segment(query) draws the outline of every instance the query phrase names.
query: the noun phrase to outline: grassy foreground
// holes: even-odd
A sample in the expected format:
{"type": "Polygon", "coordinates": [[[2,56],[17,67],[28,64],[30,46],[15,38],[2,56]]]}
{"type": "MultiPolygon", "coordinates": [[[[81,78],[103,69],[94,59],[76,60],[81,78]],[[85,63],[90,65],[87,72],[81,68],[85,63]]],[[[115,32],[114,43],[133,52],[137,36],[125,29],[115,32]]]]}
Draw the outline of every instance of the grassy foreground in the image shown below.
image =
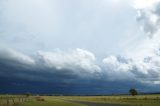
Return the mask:
{"type": "Polygon", "coordinates": [[[86,101],[99,103],[120,104],[124,104],[134,106],[160,106],[160,95],[140,95],[138,96],[77,96],[73,97],[73,96],[68,97],[64,97],[62,98],[69,100],[67,99],[73,100],[86,101]]]}
{"type": "Polygon", "coordinates": [[[33,97],[33,96],[28,98],[30,99],[27,101],[22,102],[18,102],[14,101],[17,103],[14,104],[11,99],[9,105],[7,105],[6,100],[0,100],[0,106],[84,106],[86,105],[70,102],[66,101],[56,97],[52,96],[43,96],[39,97],[42,99],[38,100],[35,98],[37,97],[33,97]]]}
{"type": "MultiPolygon", "coordinates": [[[[160,95],[140,95],[138,96],[41,96],[39,97],[43,100],[36,100],[38,99],[34,96],[29,97],[29,100],[27,101],[22,102],[14,104],[10,104],[10,106],[85,106],[87,105],[80,104],[73,102],[70,101],[84,101],[100,103],[120,104],[124,104],[134,106],[160,106],[160,95]]],[[[6,101],[0,100],[0,106],[8,106],[3,104],[1,103],[6,101]]]]}
{"type": "Polygon", "coordinates": [[[40,101],[34,100],[27,102],[21,104],[20,106],[86,106],[81,104],[75,103],[74,103],[62,100],[55,97],[43,97],[45,101],[40,101]]]}

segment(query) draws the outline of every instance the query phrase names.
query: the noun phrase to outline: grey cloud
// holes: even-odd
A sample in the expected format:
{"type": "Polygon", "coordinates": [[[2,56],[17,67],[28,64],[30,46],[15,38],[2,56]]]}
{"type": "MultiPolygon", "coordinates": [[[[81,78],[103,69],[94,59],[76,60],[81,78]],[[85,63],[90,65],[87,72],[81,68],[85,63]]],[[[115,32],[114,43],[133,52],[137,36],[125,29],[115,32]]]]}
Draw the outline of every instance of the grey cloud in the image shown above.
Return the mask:
{"type": "MultiPolygon", "coordinates": [[[[160,44],[158,38],[159,40],[160,22],[159,7],[160,1],[158,0],[154,0],[146,3],[146,1],[141,1],[137,0],[137,6],[140,6],[137,8],[137,20],[140,24],[147,36],[148,35],[152,37],[148,40],[152,43],[148,43],[151,45],[150,46],[149,50],[145,50],[146,49],[145,47],[140,50],[141,51],[136,51],[140,56],[141,57],[131,56],[132,55],[136,55],[134,54],[127,56],[131,58],[125,58],[125,56],[109,56],[103,59],[104,67],[104,69],[108,76],[113,80],[119,80],[130,79],[139,81],[145,83],[156,84],[160,84],[160,80],[159,82],[160,76],[160,54],[159,56],[160,51],[159,46],[160,44]],[[145,51],[146,51],[145,54],[140,54],[139,52],[144,50],[145,51]]],[[[149,45],[147,44],[142,44],[147,46],[149,45]]],[[[137,45],[140,46],[142,45],[137,45]]]]}
{"type": "Polygon", "coordinates": [[[17,62],[22,64],[33,65],[35,64],[35,60],[31,58],[31,57],[24,54],[20,52],[14,51],[16,50],[8,49],[1,49],[0,52],[0,59],[8,60],[17,62]]]}
{"type": "Polygon", "coordinates": [[[42,60],[45,65],[51,68],[54,67],[58,70],[64,69],[75,70],[76,72],[77,68],[79,70],[84,70],[82,71],[92,73],[96,72],[100,72],[101,70],[101,68],[94,62],[96,62],[96,58],[95,58],[94,54],[88,51],[80,49],[77,49],[70,52],[71,53],[66,53],[61,51],[57,52],[38,52],[38,55],[41,60],[42,60]]]}
{"type": "Polygon", "coordinates": [[[0,63],[2,67],[1,68],[0,75],[3,76],[9,77],[11,75],[19,78],[23,78],[31,80],[51,81],[56,79],[66,82],[68,82],[81,79],[90,80],[97,80],[114,81],[119,80],[124,81],[126,80],[143,82],[148,82],[157,84],[159,80],[160,76],[160,72],[159,69],[160,65],[160,61],[159,60],[160,56],[155,54],[146,61],[147,57],[140,61],[135,61],[134,59],[130,58],[125,58],[121,56],[110,56],[103,59],[104,64],[100,66],[96,62],[96,58],[93,53],[90,52],[86,50],[80,49],[73,50],[68,52],[60,51],[62,50],[51,52],[39,52],[35,55],[33,56],[29,56],[11,49],[8,50],[1,50],[0,55],[0,63]]]}
{"type": "Polygon", "coordinates": [[[160,25],[160,13],[159,9],[160,10],[159,8],[160,2],[156,2],[152,4],[152,7],[145,7],[138,9],[137,10],[138,14],[137,17],[137,21],[140,21],[138,22],[142,25],[141,26],[146,33],[150,36],[152,37],[156,34],[159,29],[160,25]]]}
{"type": "Polygon", "coordinates": [[[5,49],[0,51],[0,61],[2,66],[0,72],[2,76],[6,73],[9,73],[9,71],[11,75],[18,77],[31,79],[36,80],[40,79],[39,80],[45,79],[43,80],[48,80],[52,79],[52,76],[57,78],[56,76],[59,76],[64,82],[66,78],[68,81],[77,77],[80,78],[89,79],[93,79],[91,78],[97,79],[94,77],[99,77],[99,76],[101,69],[96,63],[95,61],[96,59],[94,55],[90,52],[85,50],[79,49],[77,49],[67,53],[68,52],[61,52],[63,51],[55,52],[38,52],[37,55],[29,56],[22,53],[18,52],[14,50],[9,49],[5,50],[5,49]],[[50,77],[47,78],[48,74],[50,77]],[[47,76],[44,74],[47,73],[47,76]],[[34,76],[35,74],[35,78],[34,76]]]}
{"type": "MultiPolygon", "coordinates": [[[[40,81],[62,83],[87,83],[102,82],[107,85],[110,82],[119,81],[125,82],[129,81],[137,83],[141,83],[158,84],[160,83],[160,53],[160,49],[158,48],[150,55],[145,57],[138,61],[133,58],[125,58],[122,56],[110,56],[103,59],[103,64],[99,65],[96,59],[96,56],[91,52],[87,50],[79,49],[72,50],[68,52],[60,50],[58,51],[52,51],[48,52],[44,51],[39,51],[34,55],[30,55],[23,53],[10,49],[0,49],[0,76],[8,78],[12,77],[29,80],[34,81],[40,81]]],[[[138,10],[139,14],[137,19],[141,24],[145,32],[154,38],[154,36],[158,31],[160,26],[159,12],[159,8],[157,4],[154,9],[146,8],[138,10]]],[[[32,23],[34,20],[31,21],[27,19],[29,26],[33,26],[35,27],[30,31],[34,30],[37,32],[42,31],[43,35],[46,32],[52,32],[53,28],[52,24],[48,30],[45,26],[45,31],[38,30],[43,28],[34,26],[34,25],[40,25],[38,24],[32,23]]],[[[54,36],[51,40],[49,36],[46,37],[42,35],[38,36],[36,35],[38,40],[40,37],[42,41],[51,42],[47,45],[55,45],[51,43],[53,39],[58,39],[54,36]]],[[[74,42],[79,41],[82,43],[83,39],[77,39],[77,36],[74,35],[77,34],[76,30],[72,37],[74,42]],[[73,39],[76,38],[76,40],[73,39]]],[[[32,40],[32,36],[28,37],[28,36],[24,38],[24,40],[28,38],[27,43],[32,40]]],[[[100,37],[97,39],[93,38],[96,42],[103,39],[106,44],[106,40],[100,37]]],[[[72,42],[72,40],[65,40],[66,43],[62,44],[62,47],[70,41],[72,42]]],[[[94,48],[99,47],[96,45],[92,45],[92,42],[89,42],[94,48]]],[[[87,45],[90,39],[89,35],[86,41],[87,45]]],[[[64,28],[64,32],[68,32],[68,29],[64,28]]],[[[45,17],[46,21],[43,22],[48,22],[48,17],[45,17]]],[[[62,39],[61,39],[56,42],[61,43],[62,39]]],[[[93,29],[89,29],[93,34],[93,29]]],[[[47,13],[47,16],[50,16],[50,13],[47,13]]],[[[92,25],[92,21],[90,26],[95,26],[97,25],[92,25]]],[[[72,29],[72,26],[69,26],[69,29],[72,29]]],[[[107,31],[105,26],[103,30],[107,31]]],[[[37,21],[42,21],[43,18],[37,21]]],[[[65,33],[60,33],[61,36],[65,33]]],[[[101,45],[100,45],[103,49],[105,48],[101,45]]],[[[103,11],[101,14],[106,13],[103,11]]],[[[19,27],[15,28],[19,30],[19,27]]],[[[21,42],[23,39],[19,39],[21,42]]],[[[20,46],[21,49],[24,46],[20,46]]],[[[73,22],[71,25],[76,23],[73,22]]],[[[14,38],[12,41],[15,42],[14,38]]],[[[86,6],[88,9],[88,4],[86,6]]],[[[8,34],[9,38],[10,40],[10,36],[8,34]]],[[[47,23],[44,25],[47,26],[47,23]]],[[[84,29],[88,28],[88,26],[85,28],[84,29]]],[[[39,7],[41,7],[42,3],[39,7]]],[[[101,11],[101,9],[97,12],[101,11]]],[[[31,18],[33,14],[32,12],[31,18]]],[[[83,44],[86,45],[86,43],[83,44]]],[[[26,20],[21,20],[24,21],[26,20]]],[[[67,23],[68,25],[68,20],[67,23]]],[[[79,29],[78,32],[79,34],[79,29]]],[[[85,31],[80,31],[83,32],[85,31]]],[[[117,32],[119,31],[114,31],[117,32]]]]}
{"type": "MultiPolygon", "coordinates": [[[[105,69],[109,76],[110,75],[112,79],[116,80],[118,79],[122,80],[127,79],[136,80],[144,83],[148,83],[149,82],[153,84],[159,84],[160,74],[160,56],[159,56],[155,54],[152,57],[151,56],[147,62],[145,61],[147,57],[142,60],[136,61],[138,60],[130,59],[124,59],[126,58],[122,59],[126,61],[124,62],[118,59],[119,57],[114,56],[110,56],[104,59],[103,61],[105,68],[105,69]]],[[[123,58],[122,56],[121,58],[123,58]]]]}

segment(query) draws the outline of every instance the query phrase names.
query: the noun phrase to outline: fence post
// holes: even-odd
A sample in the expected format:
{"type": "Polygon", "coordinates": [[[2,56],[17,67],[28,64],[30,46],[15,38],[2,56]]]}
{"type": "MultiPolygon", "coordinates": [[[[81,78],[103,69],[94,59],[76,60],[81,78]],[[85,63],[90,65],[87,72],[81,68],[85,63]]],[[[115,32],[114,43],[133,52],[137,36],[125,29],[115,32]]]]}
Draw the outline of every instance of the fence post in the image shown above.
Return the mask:
{"type": "Polygon", "coordinates": [[[9,106],[9,98],[5,99],[7,100],[7,106],[9,106]]]}
{"type": "Polygon", "coordinates": [[[0,103],[2,103],[2,97],[0,95],[0,103]]]}
{"type": "Polygon", "coordinates": [[[13,104],[15,104],[15,98],[14,97],[12,98],[13,104]]]}
{"type": "MultiPolygon", "coordinates": [[[[2,101],[3,103],[3,99],[1,95],[0,97],[0,103],[2,103],[3,105],[2,101]]],[[[0,104],[0,105],[1,105],[2,104],[0,104]]]]}
{"type": "Polygon", "coordinates": [[[18,99],[19,99],[19,102],[22,102],[20,100],[20,96],[18,99]]]}

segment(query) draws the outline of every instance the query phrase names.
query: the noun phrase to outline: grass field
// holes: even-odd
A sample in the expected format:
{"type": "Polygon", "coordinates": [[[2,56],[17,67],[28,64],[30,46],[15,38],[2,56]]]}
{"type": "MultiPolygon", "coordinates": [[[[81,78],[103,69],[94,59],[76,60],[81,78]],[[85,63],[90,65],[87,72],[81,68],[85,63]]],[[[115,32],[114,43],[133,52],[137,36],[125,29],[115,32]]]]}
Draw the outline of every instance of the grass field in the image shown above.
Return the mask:
{"type": "MultiPolygon", "coordinates": [[[[141,95],[139,96],[43,96],[39,97],[43,100],[37,100],[37,97],[33,96],[29,97],[30,99],[28,101],[20,102],[21,103],[17,102],[16,104],[10,104],[10,106],[86,106],[86,105],[73,102],[70,101],[84,101],[100,103],[104,103],[119,104],[125,104],[133,106],[160,106],[160,95],[141,95]]],[[[1,103],[4,102],[2,103],[6,102],[4,100],[0,100],[0,106],[8,106],[1,103]]]]}
{"type": "Polygon", "coordinates": [[[24,102],[20,101],[20,103],[17,95],[17,98],[15,100],[15,105],[12,100],[13,99],[9,99],[9,104],[7,105],[7,99],[12,97],[10,96],[5,97],[7,96],[0,96],[4,98],[2,99],[0,99],[0,106],[85,106],[86,105],[70,102],[62,100],[61,99],[54,96],[39,96],[37,97],[42,99],[37,99],[37,98],[36,96],[32,96],[27,99],[27,101],[22,101],[24,102]]]}
{"type": "Polygon", "coordinates": [[[43,97],[45,101],[38,101],[33,99],[32,101],[23,103],[19,106],[86,106],[81,104],[65,101],[60,99],[56,97],[43,97]]]}
{"type": "Polygon", "coordinates": [[[73,96],[69,97],[64,97],[64,99],[76,100],[85,101],[100,103],[104,103],[119,104],[125,104],[135,106],[160,106],[160,95],[141,95],[137,96],[79,96],[71,97],[73,96]]]}

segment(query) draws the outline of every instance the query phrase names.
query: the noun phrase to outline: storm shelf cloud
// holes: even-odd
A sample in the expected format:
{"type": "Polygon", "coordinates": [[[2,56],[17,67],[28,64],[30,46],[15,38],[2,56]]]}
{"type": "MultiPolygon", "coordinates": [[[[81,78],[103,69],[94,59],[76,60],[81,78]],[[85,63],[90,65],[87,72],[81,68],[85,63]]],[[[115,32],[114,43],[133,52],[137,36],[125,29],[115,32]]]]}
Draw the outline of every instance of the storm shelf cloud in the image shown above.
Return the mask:
{"type": "Polygon", "coordinates": [[[35,0],[31,1],[21,0],[23,1],[16,0],[10,1],[12,0],[5,1],[1,0],[0,3],[1,8],[0,9],[0,32],[1,36],[0,43],[0,93],[15,92],[20,93],[30,91],[40,93],[52,93],[50,92],[69,94],[99,94],[124,93],[128,92],[128,89],[134,87],[138,88],[141,92],[154,91],[158,91],[157,87],[160,87],[160,43],[159,39],[160,30],[159,26],[160,20],[160,7],[159,9],[160,1],[158,0],[149,0],[149,4],[144,0],[128,0],[130,1],[123,0],[123,3],[118,0],[111,1],[83,0],[76,2],[72,0],[67,1],[35,0]],[[123,18],[133,17],[132,23],[131,20],[123,20],[123,19],[123,18]],[[114,18],[119,14],[121,18],[114,18]],[[127,40],[132,42],[128,43],[123,43],[127,40]],[[39,91],[35,91],[36,87],[39,87],[39,91]],[[115,27],[116,32],[110,27],[115,27]],[[131,13],[128,16],[125,12],[131,13]],[[142,39],[138,41],[134,41],[140,38],[142,39]],[[139,30],[135,33],[131,33],[137,30],[139,30]],[[113,48],[120,48],[121,50],[113,48]],[[120,21],[122,18],[122,23],[120,21]]]}

